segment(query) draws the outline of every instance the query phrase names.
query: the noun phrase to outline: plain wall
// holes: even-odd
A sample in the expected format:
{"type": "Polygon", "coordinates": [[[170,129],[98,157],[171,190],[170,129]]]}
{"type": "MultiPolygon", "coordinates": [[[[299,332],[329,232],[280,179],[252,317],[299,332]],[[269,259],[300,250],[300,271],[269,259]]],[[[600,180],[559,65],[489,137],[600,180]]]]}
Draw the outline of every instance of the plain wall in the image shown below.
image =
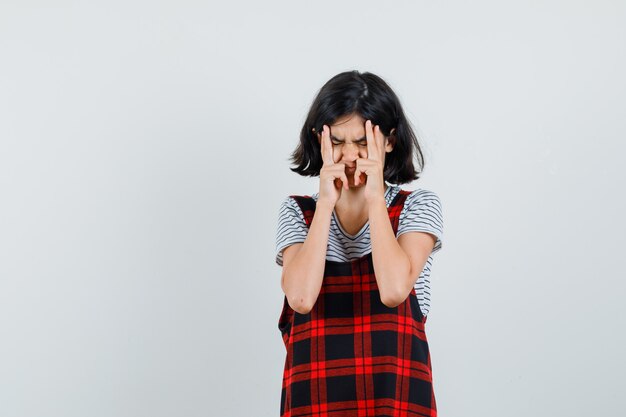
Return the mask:
{"type": "Polygon", "coordinates": [[[274,250],[279,203],[288,195],[318,192],[318,179],[300,177],[289,170],[289,159],[310,102],[323,83],[338,72],[353,69],[378,73],[394,88],[421,137],[427,165],[421,179],[403,188],[429,188],[440,196],[444,217],[443,249],[433,257],[432,304],[427,325],[438,409],[441,416],[619,416],[626,407],[623,391],[626,315],[624,278],[626,91],[626,5],[618,1],[317,1],[231,2],[169,1],[8,1],[0,3],[0,414],[4,417],[277,416],[285,351],[277,325],[283,298],[274,250]]]}

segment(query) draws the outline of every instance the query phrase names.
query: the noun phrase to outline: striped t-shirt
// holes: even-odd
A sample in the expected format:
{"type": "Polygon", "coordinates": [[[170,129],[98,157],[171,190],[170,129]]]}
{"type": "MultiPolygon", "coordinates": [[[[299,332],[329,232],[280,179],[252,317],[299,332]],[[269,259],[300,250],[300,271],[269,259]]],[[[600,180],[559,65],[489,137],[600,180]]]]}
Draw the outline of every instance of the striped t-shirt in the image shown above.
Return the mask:
{"type": "MultiPolygon", "coordinates": [[[[425,317],[430,309],[430,276],[433,254],[441,249],[443,236],[443,221],[441,204],[438,197],[434,192],[423,189],[418,189],[408,194],[399,218],[397,237],[404,233],[417,231],[433,234],[437,239],[434,247],[414,286],[416,294],[422,312],[425,317]]],[[[346,262],[352,259],[361,257],[371,252],[369,221],[354,236],[344,231],[336,217],[334,209],[331,217],[326,259],[331,261],[346,262]]],[[[295,243],[300,243],[305,241],[308,231],[301,209],[293,198],[287,197],[282,203],[279,210],[278,223],[276,238],[276,263],[282,267],[282,253],[285,248],[295,243]]],[[[385,192],[386,205],[388,207],[401,188],[397,186],[389,186],[385,192]]],[[[320,193],[315,193],[310,196],[317,202],[320,193]]]]}

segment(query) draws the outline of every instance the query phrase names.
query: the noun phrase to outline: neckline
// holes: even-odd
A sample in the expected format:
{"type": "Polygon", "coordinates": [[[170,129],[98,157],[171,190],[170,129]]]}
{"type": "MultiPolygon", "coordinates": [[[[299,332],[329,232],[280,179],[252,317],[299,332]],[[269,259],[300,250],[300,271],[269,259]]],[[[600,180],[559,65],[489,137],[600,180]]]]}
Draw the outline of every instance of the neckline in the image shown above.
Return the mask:
{"type": "MultiPolygon", "coordinates": [[[[336,261],[325,259],[325,264],[330,264],[339,266],[344,265],[350,265],[361,262],[367,261],[367,259],[372,257],[372,251],[371,251],[359,257],[350,259],[347,261],[336,261]]],[[[397,200],[402,194],[402,190],[400,189],[391,201],[387,206],[387,209],[395,204],[397,200]]],[[[368,222],[367,224],[369,224],[369,220],[368,222]]]]}
{"type": "MultiPolygon", "coordinates": [[[[369,218],[358,232],[355,234],[351,234],[345,231],[338,218],[335,209],[333,207],[332,214],[333,219],[339,230],[344,236],[353,241],[357,240],[360,236],[364,234],[369,227],[369,218]]],[[[389,208],[392,202],[392,201],[387,200],[392,191],[392,186],[387,186],[384,197],[386,201],[386,207],[389,208]]]]}
{"type": "Polygon", "coordinates": [[[339,230],[343,235],[351,240],[355,240],[359,237],[365,232],[369,225],[369,218],[362,227],[357,233],[353,235],[345,231],[338,219],[335,211],[333,208],[332,215],[333,219],[339,230]]]}

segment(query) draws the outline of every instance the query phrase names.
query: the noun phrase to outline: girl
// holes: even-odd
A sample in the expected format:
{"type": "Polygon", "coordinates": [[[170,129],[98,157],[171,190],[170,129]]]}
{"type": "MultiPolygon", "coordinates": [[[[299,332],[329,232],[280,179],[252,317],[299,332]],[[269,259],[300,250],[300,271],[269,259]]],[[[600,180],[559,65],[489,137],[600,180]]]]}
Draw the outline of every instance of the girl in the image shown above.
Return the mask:
{"type": "Polygon", "coordinates": [[[422,189],[406,191],[397,186],[418,179],[424,165],[421,149],[396,95],[382,79],[374,74],[351,71],[336,75],[321,88],[310,109],[300,135],[300,142],[292,155],[293,171],[306,176],[319,176],[319,192],[310,196],[291,195],[283,201],[279,211],[276,263],[282,267],[281,287],[285,295],[278,326],[287,350],[282,386],[280,416],[436,416],[431,363],[425,328],[430,298],[429,276],[433,253],[440,249],[443,232],[441,204],[435,192],[422,189]],[[414,165],[414,156],[418,162],[418,171],[414,165]]]}

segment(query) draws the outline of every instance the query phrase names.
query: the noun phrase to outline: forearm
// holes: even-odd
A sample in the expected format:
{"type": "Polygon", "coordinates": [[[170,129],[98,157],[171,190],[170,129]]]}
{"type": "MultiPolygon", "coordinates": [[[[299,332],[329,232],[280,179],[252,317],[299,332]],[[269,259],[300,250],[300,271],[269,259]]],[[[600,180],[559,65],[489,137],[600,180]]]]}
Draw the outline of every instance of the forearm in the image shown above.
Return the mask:
{"type": "Polygon", "coordinates": [[[322,285],[324,272],[331,217],[333,207],[323,203],[318,203],[306,238],[302,245],[292,260],[283,270],[283,289],[290,305],[294,310],[304,314],[309,312],[317,300],[322,285]]]}
{"type": "Polygon", "coordinates": [[[369,203],[369,210],[370,235],[372,244],[372,257],[375,275],[382,302],[389,307],[395,307],[405,299],[406,293],[403,287],[410,273],[411,265],[409,258],[399,244],[394,234],[384,198],[369,203]]]}

